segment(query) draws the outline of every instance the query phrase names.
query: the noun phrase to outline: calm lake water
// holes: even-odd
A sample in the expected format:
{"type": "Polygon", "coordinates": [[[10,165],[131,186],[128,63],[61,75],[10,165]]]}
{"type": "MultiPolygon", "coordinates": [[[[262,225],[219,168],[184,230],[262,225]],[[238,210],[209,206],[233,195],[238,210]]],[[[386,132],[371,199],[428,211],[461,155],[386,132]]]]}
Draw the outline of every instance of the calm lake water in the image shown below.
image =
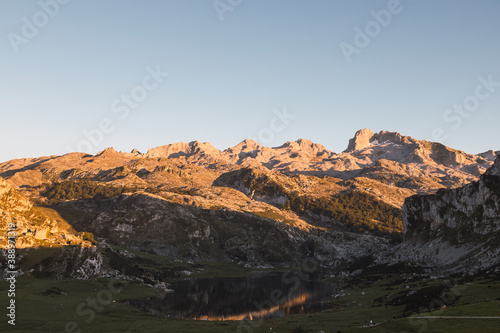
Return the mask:
{"type": "Polygon", "coordinates": [[[317,312],[331,307],[330,301],[335,290],[334,286],[320,281],[311,276],[306,276],[301,273],[288,272],[290,273],[277,273],[241,278],[210,278],[188,279],[173,284],[169,287],[175,291],[167,294],[163,297],[159,297],[131,300],[126,302],[149,313],[160,316],[199,320],[236,320],[279,317],[294,314],[300,314],[317,312]]]}

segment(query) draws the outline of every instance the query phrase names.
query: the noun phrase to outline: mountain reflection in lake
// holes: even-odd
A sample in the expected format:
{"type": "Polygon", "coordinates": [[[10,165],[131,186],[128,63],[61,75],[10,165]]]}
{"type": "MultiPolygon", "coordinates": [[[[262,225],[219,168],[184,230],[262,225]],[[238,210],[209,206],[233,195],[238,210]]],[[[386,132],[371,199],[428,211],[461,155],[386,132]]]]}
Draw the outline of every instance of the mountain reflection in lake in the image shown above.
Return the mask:
{"type": "Polygon", "coordinates": [[[170,288],[175,291],[160,298],[152,298],[129,300],[128,303],[151,314],[179,318],[202,320],[241,320],[246,319],[280,317],[293,314],[300,314],[317,312],[329,308],[328,303],[334,290],[334,286],[309,278],[305,279],[291,273],[286,274],[270,274],[241,278],[211,278],[189,279],[172,284],[170,288]]]}

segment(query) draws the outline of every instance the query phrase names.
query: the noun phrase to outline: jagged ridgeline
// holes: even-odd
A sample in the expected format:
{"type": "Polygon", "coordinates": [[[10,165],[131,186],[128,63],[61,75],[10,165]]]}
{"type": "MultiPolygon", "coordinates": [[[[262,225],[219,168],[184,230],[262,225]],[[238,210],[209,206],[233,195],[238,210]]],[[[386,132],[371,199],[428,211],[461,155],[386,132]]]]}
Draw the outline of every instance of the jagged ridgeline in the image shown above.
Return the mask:
{"type": "MultiPolygon", "coordinates": [[[[0,164],[0,177],[32,203],[36,203],[47,214],[58,220],[57,214],[80,232],[93,232],[96,241],[118,232],[123,234],[122,240],[135,232],[137,221],[156,223],[157,215],[153,206],[163,207],[167,202],[177,209],[186,209],[186,216],[178,216],[178,228],[193,215],[206,220],[209,212],[235,212],[239,218],[251,216],[261,222],[261,218],[308,232],[312,230],[347,231],[384,235],[402,232],[401,208],[406,198],[416,194],[432,194],[441,189],[456,188],[477,180],[493,163],[496,155],[493,151],[473,155],[449,148],[441,144],[418,140],[396,133],[382,131],[378,133],[365,129],[357,132],[343,153],[334,153],[321,144],[302,139],[275,147],[265,147],[251,140],[246,140],[235,146],[222,151],[205,142],[176,143],[150,149],[145,154],[135,150],[127,153],[108,148],[95,155],[80,153],[13,160],[0,164]],[[112,207],[123,207],[128,215],[117,220],[113,231],[101,220],[120,213],[112,207]],[[92,223],[93,230],[87,229],[88,223],[92,223]],[[137,202],[144,205],[137,211],[137,202]]],[[[199,229],[189,237],[205,237],[199,229]]],[[[37,231],[37,236],[43,240],[42,231],[37,231]]],[[[209,220],[202,221],[210,226],[209,220]]]]}

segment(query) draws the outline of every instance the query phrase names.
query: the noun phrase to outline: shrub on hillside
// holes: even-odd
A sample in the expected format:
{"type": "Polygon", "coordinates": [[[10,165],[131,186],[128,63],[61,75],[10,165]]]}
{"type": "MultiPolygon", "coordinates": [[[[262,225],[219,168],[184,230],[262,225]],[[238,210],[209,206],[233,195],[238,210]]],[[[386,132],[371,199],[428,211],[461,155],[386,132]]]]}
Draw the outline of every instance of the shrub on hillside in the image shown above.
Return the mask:
{"type": "Polygon", "coordinates": [[[136,189],[124,187],[103,185],[87,179],[75,179],[54,184],[50,188],[46,190],[44,194],[47,198],[49,204],[53,204],[67,200],[77,200],[94,198],[99,199],[119,196],[124,193],[135,190],[136,189]]]}

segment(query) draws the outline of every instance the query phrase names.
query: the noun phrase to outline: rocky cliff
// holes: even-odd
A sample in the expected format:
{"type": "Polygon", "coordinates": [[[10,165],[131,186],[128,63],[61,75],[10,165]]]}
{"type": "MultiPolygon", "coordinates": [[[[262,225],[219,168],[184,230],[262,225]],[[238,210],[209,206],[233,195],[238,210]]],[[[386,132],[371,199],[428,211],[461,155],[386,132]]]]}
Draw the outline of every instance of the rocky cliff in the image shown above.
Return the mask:
{"type": "Polygon", "coordinates": [[[404,256],[425,266],[436,267],[442,270],[452,272],[465,271],[472,274],[484,269],[493,268],[500,270],[500,202],[500,156],[496,162],[478,181],[456,189],[440,190],[436,193],[431,195],[418,195],[407,198],[403,207],[404,243],[400,246],[397,257],[401,260],[404,256]]]}

